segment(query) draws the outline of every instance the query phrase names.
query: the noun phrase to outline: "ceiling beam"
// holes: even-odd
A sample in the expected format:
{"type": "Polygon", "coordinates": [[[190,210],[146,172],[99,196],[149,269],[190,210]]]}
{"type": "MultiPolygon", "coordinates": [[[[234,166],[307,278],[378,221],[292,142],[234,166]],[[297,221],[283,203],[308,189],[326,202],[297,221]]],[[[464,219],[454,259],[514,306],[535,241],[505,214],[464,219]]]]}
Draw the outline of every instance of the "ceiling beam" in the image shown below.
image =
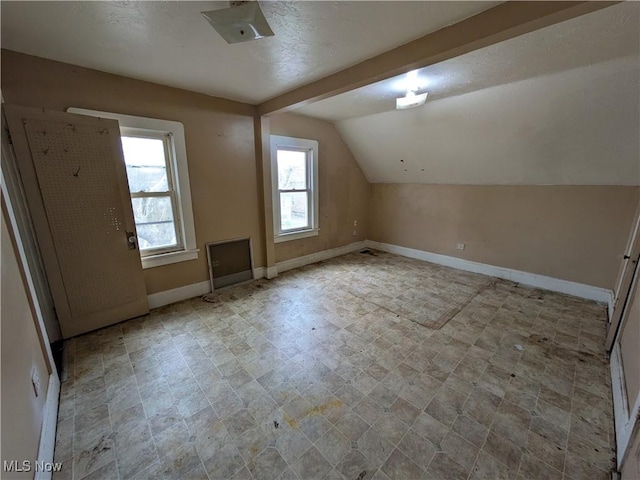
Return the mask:
{"type": "Polygon", "coordinates": [[[333,96],[416,69],[423,68],[496,43],[619,3],[615,1],[508,1],[469,18],[439,30],[338,72],[268,100],[257,106],[259,115],[279,113],[319,100],[333,96]]]}

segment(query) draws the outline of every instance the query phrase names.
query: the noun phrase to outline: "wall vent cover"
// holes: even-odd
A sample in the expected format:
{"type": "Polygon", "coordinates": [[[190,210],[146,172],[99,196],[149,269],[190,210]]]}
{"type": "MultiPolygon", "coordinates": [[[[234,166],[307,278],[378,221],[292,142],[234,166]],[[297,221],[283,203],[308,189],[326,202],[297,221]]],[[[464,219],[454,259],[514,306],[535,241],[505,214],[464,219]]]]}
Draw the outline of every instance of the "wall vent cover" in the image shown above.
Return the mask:
{"type": "Polygon", "coordinates": [[[253,279],[253,268],[252,247],[250,238],[241,238],[232,240],[206,243],[206,247],[212,291],[219,288],[239,283],[253,279]]]}

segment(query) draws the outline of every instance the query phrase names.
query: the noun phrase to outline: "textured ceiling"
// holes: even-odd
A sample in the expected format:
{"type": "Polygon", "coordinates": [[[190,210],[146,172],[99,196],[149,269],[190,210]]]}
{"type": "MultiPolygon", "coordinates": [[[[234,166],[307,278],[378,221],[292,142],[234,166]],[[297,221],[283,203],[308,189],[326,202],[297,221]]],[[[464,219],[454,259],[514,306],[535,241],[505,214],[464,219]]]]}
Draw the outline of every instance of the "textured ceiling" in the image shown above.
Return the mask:
{"type": "Polygon", "coordinates": [[[332,1],[262,2],[263,11],[276,35],[254,42],[227,45],[199,13],[227,6],[227,2],[154,1],[72,2],[1,2],[1,39],[3,48],[135,78],[245,102],[258,103],[320,78],[480,12],[500,2],[464,2],[332,1]]]}
{"type": "MultiPolygon", "coordinates": [[[[426,109],[431,101],[542,75],[573,69],[631,55],[640,55],[640,2],[625,2],[514,38],[419,70],[419,75],[428,85],[419,91],[429,91],[426,109]]],[[[335,121],[394,110],[396,97],[404,95],[402,77],[396,77],[299,108],[297,113],[335,121]]]]}
{"type": "Polygon", "coordinates": [[[606,62],[441,99],[410,110],[392,111],[338,122],[337,127],[369,180],[374,183],[492,184],[615,185],[640,185],[640,59],[635,55],[606,62]]]}

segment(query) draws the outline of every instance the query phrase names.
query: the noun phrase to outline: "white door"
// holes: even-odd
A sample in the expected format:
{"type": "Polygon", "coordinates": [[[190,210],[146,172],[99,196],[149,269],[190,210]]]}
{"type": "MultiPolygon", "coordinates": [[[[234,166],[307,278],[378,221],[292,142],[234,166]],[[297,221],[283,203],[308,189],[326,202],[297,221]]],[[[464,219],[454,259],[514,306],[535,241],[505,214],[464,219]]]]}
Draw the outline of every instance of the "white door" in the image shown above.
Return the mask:
{"type": "Polygon", "coordinates": [[[609,321],[608,330],[605,347],[607,351],[611,351],[615,337],[618,333],[620,321],[630,294],[631,285],[634,274],[640,260],[640,202],[635,213],[633,225],[626,249],[625,249],[619,275],[614,293],[614,298],[613,309],[609,321]]]}
{"type": "Polygon", "coordinates": [[[12,141],[43,258],[63,336],[67,338],[148,313],[148,305],[140,258],[135,235],[135,229],[117,121],[23,107],[4,105],[12,141]]]}
{"type": "Polygon", "coordinates": [[[611,351],[611,368],[617,452],[617,467],[619,471],[630,472],[630,448],[634,443],[634,437],[638,435],[638,416],[640,412],[640,269],[638,265],[640,258],[640,206],[639,204],[625,255],[625,259],[616,290],[616,300],[607,338],[607,349],[611,351]]]}

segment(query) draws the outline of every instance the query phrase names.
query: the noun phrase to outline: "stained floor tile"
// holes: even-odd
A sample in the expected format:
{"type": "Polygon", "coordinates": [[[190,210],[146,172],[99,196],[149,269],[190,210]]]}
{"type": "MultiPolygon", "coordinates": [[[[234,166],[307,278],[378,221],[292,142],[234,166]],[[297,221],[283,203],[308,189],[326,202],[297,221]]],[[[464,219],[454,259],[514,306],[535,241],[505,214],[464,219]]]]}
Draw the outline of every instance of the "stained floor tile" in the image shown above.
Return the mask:
{"type": "Polygon", "coordinates": [[[54,478],[156,479],[185,478],[383,480],[388,479],[605,478],[615,459],[609,372],[603,350],[607,310],[600,304],[376,251],[369,255],[355,253],[285,273],[272,280],[259,280],[218,292],[206,301],[197,298],[153,310],[149,315],[68,340],[65,345],[68,380],[62,384],[55,457],[64,467],[54,478]]]}

